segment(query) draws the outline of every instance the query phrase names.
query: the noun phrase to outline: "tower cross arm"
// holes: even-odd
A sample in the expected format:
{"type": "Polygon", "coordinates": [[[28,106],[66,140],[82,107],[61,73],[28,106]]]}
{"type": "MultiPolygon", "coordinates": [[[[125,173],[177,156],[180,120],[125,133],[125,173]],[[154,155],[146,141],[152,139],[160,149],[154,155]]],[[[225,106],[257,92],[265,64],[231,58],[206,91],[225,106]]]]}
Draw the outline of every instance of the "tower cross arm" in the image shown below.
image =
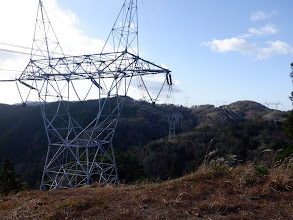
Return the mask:
{"type": "Polygon", "coordinates": [[[143,59],[136,55],[123,51],[125,52],[121,52],[76,56],[72,56],[57,58],[53,58],[47,63],[44,59],[38,60],[31,60],[22,74],[20,78],[22,80],[55,80],[59,81],[64,80],[90,79],[105,78],[114,78],[129,77],[156,74],[171,74],[170,70],[162,67],[147,60],[143,59]]]}

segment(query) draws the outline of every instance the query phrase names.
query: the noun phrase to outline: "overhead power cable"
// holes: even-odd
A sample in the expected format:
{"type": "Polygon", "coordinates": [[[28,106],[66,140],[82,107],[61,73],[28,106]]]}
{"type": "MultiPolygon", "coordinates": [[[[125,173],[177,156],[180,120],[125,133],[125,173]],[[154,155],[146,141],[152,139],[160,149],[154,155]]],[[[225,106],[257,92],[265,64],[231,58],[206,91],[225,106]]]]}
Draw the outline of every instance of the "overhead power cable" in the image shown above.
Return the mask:
{"type": "Polygon", "coordinates": [[[2,42],[0,42],[1,45],[9,46],[13,47],[24,48],[22,49],[27,49],[31,50],[31,47],[24,46],[13,44],[2,42]]]}
{"type": "MultiPolygon", "coordinates": [[[[32,55],[30,53],[18,51],[6,49],[0,48],[0,51],[9,52],[21,54],[26,55],[32,55]]],[[[35,55],[37,56],[44,57],[40,55],[39,55],[35,55]]]]}
{"type": "Polygon", "coordinates": [[[20,70],[12,70],[4,69],[0,68],[0,71],[15,72],[24,72],[20,70]]]}
{"type": "MultiPolygon", "coordinates": [[[[31,47],[19,45],[9,43],[1,42],[0,41],[0,45],[2,45],[12,47],[19,48],[31,51],[32,49],[31,47]]],[[[27,55],[31,55],[31,53],[27,52],[20,51],[8,49],[0,48],[0,51],[10,52],[23,54],[27,55]]],[[[59,53],[55,53],[55,54],[65,56],[63,55],[67,56],[71,56],[71,55],[59,53]]],[[[43,55],[37,55],[39,54],[35,55],[36,56],[43,57],[43,55]]],[[[38,50],[41,52],[46,52],[48,51],[38,50]]]]}

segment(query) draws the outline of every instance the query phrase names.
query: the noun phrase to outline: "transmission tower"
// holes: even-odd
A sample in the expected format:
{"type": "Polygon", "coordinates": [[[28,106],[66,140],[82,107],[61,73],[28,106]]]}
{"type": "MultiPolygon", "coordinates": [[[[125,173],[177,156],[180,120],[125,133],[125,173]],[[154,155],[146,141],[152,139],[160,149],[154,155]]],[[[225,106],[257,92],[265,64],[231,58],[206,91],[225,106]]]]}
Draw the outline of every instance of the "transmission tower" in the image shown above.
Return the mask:
{"type": "Polygon", "coordinates": [[[170,140],[176,137],[176,131],[175,133],[176,127],[176,125],[183,123],[182,122],[183,117],[182,114],[177,112],[178,113],[166,113],[169,123],[169,140],[170,140]]]}
{"type": "MultiPolygon", "coordinates": [[[[181,125],[182,127],[182,122],[183,118],[182,114],[178,112],[172,112],[164,111],[164,112],[167,117],[169,124],[169,140],[170,140],[176,137],[176,125],[181,125]]],[[[172,86],[173,84],[172,78],[171,75],[168,75],[165,81],[169,86],[166,99],[166,103],[170,103],[174,104],[175,100],[172,86]]]]}
{"type": "Polygon", "coordinates": [[[279,101],[274,103],[270,102],[265,102],[264,106],[265,105],[267,108],[271,108],[269,107],[272,106],[274,110],[273,111],[272,113],[268,115],[268,122],[269,124],[273,123],[275,127],[277,125],[276,122],[276,113],[278,109],[279,105],[283,105],[279,102],[281,101],[279,101]]]}
{"type": "MultiPolygon", "coordinates": [[[[64,54],[46,12],[41,0],[39,0],[38,11],[30,60],[20,77],[16,79],[23,103],[25,104],[31,94],[36,93],[40,103],[45,128],[48,140],[48,149],[40,189],[49,190],[78,187],[95,181],[115,184],[119,183],[113,146],[112,142],[118,120],[133,77],[139,78],[143,82],[144,75],[165,74],[166,78],[164,84],[172,85],[168,81],[171,77],[169,70],[139,57],[138,36],[138,19],[137,0],[129,0],[125,1],[101,53],[88,55],[74,56],[68,56],[64,54]],[[93,117],[88,121],[81,120],[82,116],[71,112],[71,101],[84,101],[94,97],[96,101],[96,110],[93,117]],[[105,51],[106,45],[112,45],[113,52],[105,51]],[[21,91],[20,86],[27,88],[28,92],[24,95],[21,91]]],[[[151,100],[156,102],[157,98],[151,100]]]]}
{"type": "Polygon", "coordinates": [[[185,97],[185,106],[188,107],[189,106],[188,102],[190,97],[185,97]]]}
{"type": "MultiPolygon", "coordinates": [[[[293,83],[293,63],[291,63],[291,71],[290,76],[293,83]]],[[[289,97],[292,102],[293,105],[293,90],[291,93],[291,97],[290,95],[289,97]]]]}

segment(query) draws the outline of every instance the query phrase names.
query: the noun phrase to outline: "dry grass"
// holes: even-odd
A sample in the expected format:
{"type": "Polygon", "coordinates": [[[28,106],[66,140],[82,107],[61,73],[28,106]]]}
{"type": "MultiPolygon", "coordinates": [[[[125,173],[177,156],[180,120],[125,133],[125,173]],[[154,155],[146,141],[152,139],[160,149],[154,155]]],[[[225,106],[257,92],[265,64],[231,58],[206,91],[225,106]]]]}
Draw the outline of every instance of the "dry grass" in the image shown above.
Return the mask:
{"type": "Polygon", "coordinates": [[[233,168],[229,167],[225,160],[218,159],[202,165],[198,171],[181,178],[160,183],[146,183],[134,185],[122,185],[118,187],[100,184],[69,190],[61,190],[50,192],[31,191],[23,192],[0,199],[0,219],[124,219],[240,219],[293,219],[293,167],[292,159],[268,170],[266,174],[258,174],[256,166],[250,164],[233,168]]]}

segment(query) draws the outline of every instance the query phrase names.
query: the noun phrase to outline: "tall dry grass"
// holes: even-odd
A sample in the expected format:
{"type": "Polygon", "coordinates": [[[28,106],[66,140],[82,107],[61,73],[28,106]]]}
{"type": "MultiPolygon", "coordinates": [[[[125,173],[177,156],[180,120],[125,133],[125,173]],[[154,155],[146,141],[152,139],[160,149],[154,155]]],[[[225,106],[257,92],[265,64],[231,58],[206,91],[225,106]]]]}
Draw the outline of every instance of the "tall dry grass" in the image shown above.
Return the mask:
{"type": "Polygon", "coordinates": [[[236,188],[240,189],[244,187],[249,185],[253,185],[263,183],[263,191],[282,190],[292,190],[293,180],[293,154],[286,158],[280,161],[276,161],[275,159],[279,151],[274,152],[270,149],[266,149],[259,153],[253,160],[248,162],[245,164],[240,164],[236,155],[228,155],[224,157],[213,158],[217,151],[212,151],[207,153],[201,165],[197,171],[196,170],[196,175],[213,175],[211,176],[220,175],[227,175],[230,177],[231,181],[236,188]]]}

